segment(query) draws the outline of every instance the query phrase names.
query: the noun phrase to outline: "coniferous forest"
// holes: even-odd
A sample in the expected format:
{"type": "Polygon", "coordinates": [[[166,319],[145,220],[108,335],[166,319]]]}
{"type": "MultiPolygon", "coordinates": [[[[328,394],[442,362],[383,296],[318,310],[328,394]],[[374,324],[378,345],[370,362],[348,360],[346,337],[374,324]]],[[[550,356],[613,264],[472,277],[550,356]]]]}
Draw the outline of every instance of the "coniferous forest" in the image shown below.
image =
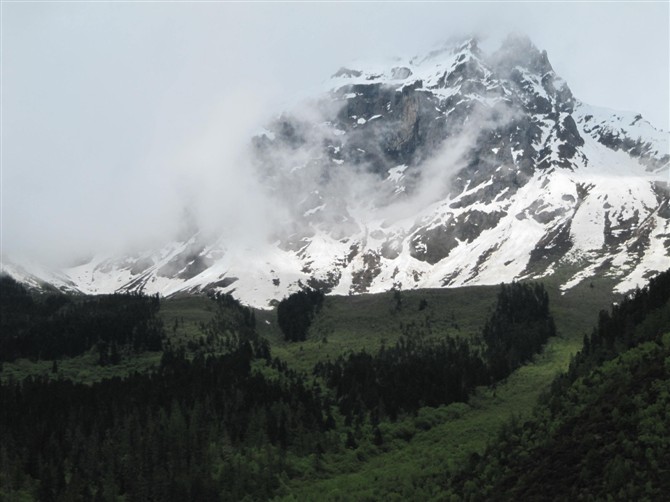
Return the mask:
{"type": "Polygon", "coordinates": [[[505,426],[483,456],[473,455],[468,466],[450,481],[450,492],[471,500],[550,500],[554,499],[603,500],[664,500],[670,491],[670,348],[670,270],[650,280],[649,285],[613,307],[611,312],[601,311],[598,323],[589,336],[585,336],[582,348],[573,359],[567,372],[558,376],[548,392],[542,396],[531,420],[524,423],[512,422],[505,426]]]}
{"type": "MultiPolygon", "coordinates": [[[[319,317],[329,305],[321,292],[307,291],[284,300],[274,314],[278,333],[270,333],[268,314],[242,306],[229,295],[215,295],[204,301],[208,319],[176,337],[184,323],[181,311],[168,326],[163,313],[171,301],[136,293],[93,297],[32,293],[8,277],[1,277],[0,392],[0,500],[208,500],[296,499],[346,499],[347,481],[331,492],[310,488],[342,479],[368,463],[413,448],[423,448],[420,437],[478,407],[482,396],[504,387],[516,371],[531,363],[557,333],[548,292],[541,283],[501,284],[477,331],[465,334],[451,312],[448,326],[433,319],[438,306],[422,297],[415,306],[403,292],[394,292],[383,317],[402,324],[401,335],[392,342],[320,357],[309,372],[296,368],[289,354],[302,354],[304,341],[316,336],[324,350],[332,344],[319,317]],[[96,367],[112,370],[126,361],[155,360],[143,369],[84,382],[64,377],[55,363],[86,358],[96,367]],[[11,365],[36,365],[53,361],[53,371],[18,378],[6,376],[11,365]],[[417,314],[423,316],[423,323],[401,321],[417,314]]],[[[404,486],[401,473],[387,479],[384,470],[363,478],[370,491],[352,493],[350,499],[547,500],[558,498],[656,500],[669,489],[670,343],[670,274],[666,272],[601,315],[564,374],[559,372],[528,418],[507,421],[461,461],[434,466],[439,473],[404,486]]]]}

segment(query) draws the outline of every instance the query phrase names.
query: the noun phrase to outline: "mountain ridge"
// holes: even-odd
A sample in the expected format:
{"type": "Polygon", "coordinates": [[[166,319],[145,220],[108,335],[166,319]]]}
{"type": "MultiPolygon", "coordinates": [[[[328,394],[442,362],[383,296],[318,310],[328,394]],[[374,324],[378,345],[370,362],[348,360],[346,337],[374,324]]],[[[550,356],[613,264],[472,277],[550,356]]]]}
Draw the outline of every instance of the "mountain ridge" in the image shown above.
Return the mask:
{"type": "Polygon", "coordinates": [[[656,130],[638,114],[611,111],[581,103],[553,69],[547,55],[524,37],[509,37],[491,57],[483,54],[474,38],[426,55],[376,68],[342,68],[333,74],[325,93],[303,106],[281,115],[252,140],[253,159],[259,179],[286,222],[273,230],[266,246],[244,245],[225,235],[211,241],[198,232],[154,250],[118,258],[100,257],[52,276],[44,270],[4,268],[16,278],[87,293],[142,290],[167,296],[183,292],[226,291],[252,306],[265,307],[296,290],[311,286],[335,294],[355,294],[401,288],[450,287],[546,277],[570,269],[565,290],[594,275],[611,275],[620,293],[642,284],[652,274],[670,267],[670,216],[668,184],[668,133],[656,130]]]}

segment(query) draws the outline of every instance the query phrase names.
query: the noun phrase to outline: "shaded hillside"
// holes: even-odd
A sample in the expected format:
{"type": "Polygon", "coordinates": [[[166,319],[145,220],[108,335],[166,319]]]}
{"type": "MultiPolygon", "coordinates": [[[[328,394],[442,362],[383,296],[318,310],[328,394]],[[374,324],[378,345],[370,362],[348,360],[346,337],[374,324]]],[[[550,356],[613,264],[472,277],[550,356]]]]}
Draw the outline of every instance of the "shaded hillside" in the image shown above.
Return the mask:
{"type": "Polygon", "coordinates": [[[650,281],[650,285],[613,308],[612,313],[602,312],[598,326],[589,337],[585,337],[583,349],[576,357],[567,373],[557,379],[529,422],[508,424],[482,457],[471,456],[469,468],[459,473],[449,485],[451,494],[463,494],[466,500],[561,500],[566,499],[600,500],[610,497],[621,500],[660,500],[668,493],[670,466],[670,364],[670,271],[650,281]]]}

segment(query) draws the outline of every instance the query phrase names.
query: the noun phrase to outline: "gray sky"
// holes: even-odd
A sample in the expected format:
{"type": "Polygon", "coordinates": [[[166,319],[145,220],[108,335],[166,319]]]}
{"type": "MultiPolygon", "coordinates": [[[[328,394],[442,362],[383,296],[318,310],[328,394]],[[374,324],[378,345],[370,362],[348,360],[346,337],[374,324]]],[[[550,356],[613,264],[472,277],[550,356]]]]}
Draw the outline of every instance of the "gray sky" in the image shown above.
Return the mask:
{"type": "MultiPolygon", "coordinates": [[[[262,203],[248,194],[254,189],[243,159],[248,136],[303,90],[315,88],[349,60],[422,53],[449,38],[475,33],[485,37],[484,49],[493,49],[507,32],[525,32],[540,49],[546,49],[555,70],[567,81],[576,97],[590,104],[640,112],[657,127],[669,130],[669,3],[319,3],[48,3],[2,3],[2,251],[8,254],[57,261],[92,251],[120,249],[131,242],[146,246],[171,232],[182,216],[184,204],[195,201],[196,213],[221,215],[218,220],[232,221],[238,212],[263,214],[262,203]]],[[[248,216],[247,225],[257,220],[248,216]]]]}

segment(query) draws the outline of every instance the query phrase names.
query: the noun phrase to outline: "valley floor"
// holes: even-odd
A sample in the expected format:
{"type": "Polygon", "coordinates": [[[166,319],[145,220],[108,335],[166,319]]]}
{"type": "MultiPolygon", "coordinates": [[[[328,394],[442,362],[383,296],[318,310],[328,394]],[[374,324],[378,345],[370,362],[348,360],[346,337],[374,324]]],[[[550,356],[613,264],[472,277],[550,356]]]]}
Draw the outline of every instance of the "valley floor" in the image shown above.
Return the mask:
{"type": "Polygon", "coordinates": [[[348,462],[334,459],[331,466],[325,458],[321,479],[297,479],[285,487],[282,500],[440,500],[440,480],[446,478],[447,472],[465,463],[473,453],[481,454],[487,443],[495,439],[501,427],[512,419],[523,420],[530,415],[541,393],[546,390],[558,373],[566,370],[572,357],[581,346],[581,337],[558,336],[551,340],[540,355],[536,356],[533,362],[517,370],[504,382],[495,388],[479,388],[468,404],[456,403],[432,412],[425,412],[438,422],[433,424],[419,413],[418,418],[411,417],[388,427],[388,434],[408,438],[394,440],[387,451],[369,451],[354,455],[348,462]]]}
{"type": "MultiPolygon", "coordinates": [[[[540,395],[547,390],[557,375],[567,369],[573,356],[582,346],[583,339],[597,322],[599,310],[609,307],[614,298],[608,284],[586,285],[563,294],[549,281],[547,289],[558,332],[533,359],[493,387],[478,387],[467,403],[457,402],[435,408],[425,407],[414,413],[403,413],[395,422],[384,418],[378,425],[378,442],[369,419],[357,425],[345,425],[343,416],[336,415],[335,435],[340,434],[339,446],[326,448],[322,453],[287,453],[285,469],[274,492],[275,500],[442,500],[449,474],[468,464],[498,437],[501,428],[514,421],[524,421],[530,417],[540,395]],[[355,429],[356,444],[348,444],[347,436],[355,429]]],[[[309,376],[316,363],[333,360],[343,354],[364,350],[373,353],[409,335],[437,339],[447,336],[467,339],[478,335],[495,305],[499,287],[476,287],[448,290],[403,291],[400,296],[390,293],[349,297],[327,297],[324,306],[316,318],[306,341],[289,343],[283,340],[277,325],[275,311],[254,311],[258,334],[269,340],[272,354],[297,373],[309,376]]],[[[57,362],[21,359],[5,363],[0,377],[3,382],[20,380],[30,375],[40,375],[92,384],[106,378],[148,371],[163,364],[159,352],[141,352],[124,355],[120,364],[100,366],[93,351],[79,356],[61,359],[57,362]]],[[[183,346],[194,355],[204,349],[212,350],[205,335],[207,323],[217,318],[210,300],[199,296],[163,300],[160,313],[171,347],[183,346]]],[[[285,378],[284,371],[254,364],[268,379],[285,378]]]]}

